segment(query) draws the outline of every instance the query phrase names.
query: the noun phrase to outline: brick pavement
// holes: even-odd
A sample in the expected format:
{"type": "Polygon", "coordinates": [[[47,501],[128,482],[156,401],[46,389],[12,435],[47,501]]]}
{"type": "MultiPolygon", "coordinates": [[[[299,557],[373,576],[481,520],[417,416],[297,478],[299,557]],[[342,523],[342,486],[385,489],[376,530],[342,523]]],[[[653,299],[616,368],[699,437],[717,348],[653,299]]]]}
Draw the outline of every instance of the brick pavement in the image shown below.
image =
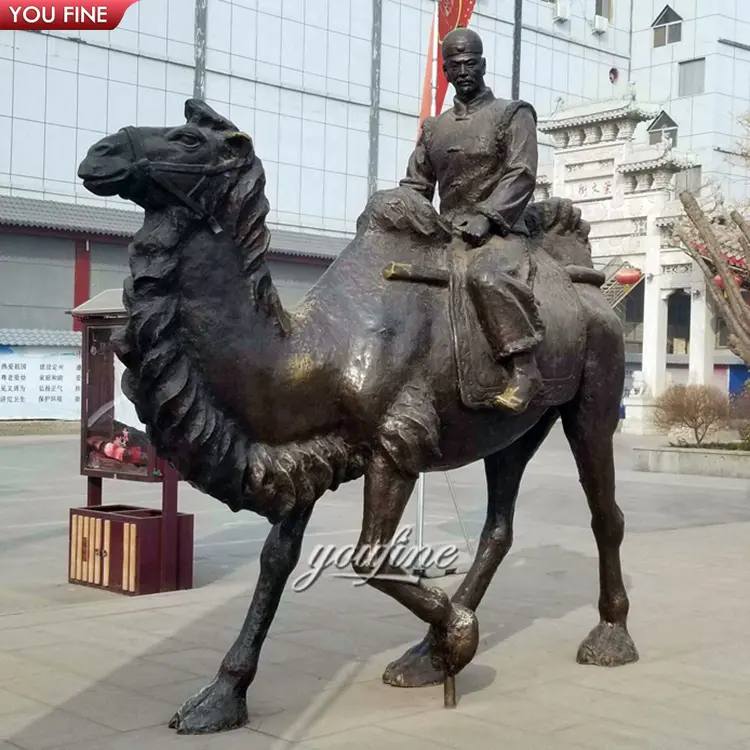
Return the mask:
{"type": "MultiPolygon", "coordinates": [[[[638,474],[629,470],[632,439],[618,437],[618,489],[628,528],[622,557],[632,602],[630,628],[642,656],[639,664],[608,670],[576,665],[576,646],[596,622],[597,562],[586,507],[564,439],[556,430],[529,469],[519,500],[515,544],[478,612],[483,643],[475,660],[458,678],[459,705],[455,712],[442,709],[442,689],[398,690],[381,684],[382,667],[423,634],[420,622],[381,594],[325,577],[306,593],[287,593],[266,645],[249,699],[249,728],[211,737],[178,737],[165,726],[175,709],[211,677],[240,626],[257,572],[257,559],[267,526],[255,519],[238,517],[192,490],[183,491],[183,507],[196,513],[196,590],[131,600],[65,583],[67,507],[82,504],[83,480],[78,476],[74,438],[10,438],[0,440],[0,750],[226,748],[326,750],[336,748],[505,748],[509,750],[750,748],[750,543],[750,495],[746,481],[638,474]]],[[[315,543],[355,542],[361,508],[359,485],[325,498],[313,521],[300,566],[315,543]]],[[[429,477],[426,543],[461,540],[446,480],[429,477]]],[[[482,470],[476,465],[451,475],[469,532],[475,536],[483,520],[482,470]]],[[[105,483],[108,500],[153,503],[156,490],[137,485],[105,483]]]]}

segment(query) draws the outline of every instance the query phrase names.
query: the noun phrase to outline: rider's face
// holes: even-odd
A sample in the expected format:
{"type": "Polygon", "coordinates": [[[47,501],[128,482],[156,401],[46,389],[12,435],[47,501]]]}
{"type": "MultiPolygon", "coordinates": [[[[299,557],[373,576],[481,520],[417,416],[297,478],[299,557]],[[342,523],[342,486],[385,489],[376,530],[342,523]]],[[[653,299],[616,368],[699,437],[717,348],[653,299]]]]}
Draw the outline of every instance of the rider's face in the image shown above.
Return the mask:
{"type": "Polygon", "coordinates": [[[474,53],[461,53],[447,58],[444,63],[444,71],[447,79],[454,87],[459,98],[469,100],[481,91],[484,83],[483,79],[486,71],[486,62],[481,55],[474,53]]]}

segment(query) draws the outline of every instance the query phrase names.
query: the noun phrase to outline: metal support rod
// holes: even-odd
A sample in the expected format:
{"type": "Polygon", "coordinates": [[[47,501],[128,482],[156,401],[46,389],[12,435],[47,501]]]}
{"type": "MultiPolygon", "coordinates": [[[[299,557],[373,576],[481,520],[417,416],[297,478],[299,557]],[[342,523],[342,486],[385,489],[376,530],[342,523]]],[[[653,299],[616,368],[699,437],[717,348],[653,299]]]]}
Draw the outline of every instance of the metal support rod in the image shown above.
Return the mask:
{"type": "Polygon", "coordinates": [[[383,5],[382,0],[372,0],[372,47],[370,92],[369,147],[368,178],[368,195],[373,195],[378,189],[379,142],[380,130],[380,102],[382,46],[382,25],[383,5]]]}
{"type": "Polygon", "coordinates": [[[468,532],[465,525],[458,505],[456,495],[453,486],[447,471],[445,474],[447,484],[448,484],[452,499],[467,547],[469,554],[473,558],[474,554],[474,550],[469,538],[468,532]]]}
{"type": "Polygon", "coordinates": [[[437,109],[438,64],[439,50],[439,0],[435,0],[433,15],[433,25],[434,33],[432,39],[432,48],[431,53],[432,57],[431,68],[431,86],[432,90],[431,111],[431,116],[435,116],[438,114],[437,109]]]}
{"type": "Polygon", "coordinates": [[[420,473],[418,484],[417,511],[417,515],[416,524],[417,528],[416,533],[416,545],[418,550],[421,550],[423,542],[424,524],[425,481],[425,475],[420,473]]]}
{"type": "Polygon", "coordinates": [[[456,708],[456,696],[455,675],[450,675],[446,674],[444,680],[444,708],[456,708]]]}
{"type": "Polygon", "coordinates": [[[194,35],[194,78],[193,97],[199,99],[204,99],[206,94],[206,46],[207,42],[206,38],[207,28],[208,0],[195,0],[194,35]]]}
{"type": "Polygon", "coordinates": [[[522,18],[523,0],[515,0],[513,30],[513,46],[512,69],[511,99],[516,100],[520,98],[520,81],[521,59],[521,50],[522,18]]]}

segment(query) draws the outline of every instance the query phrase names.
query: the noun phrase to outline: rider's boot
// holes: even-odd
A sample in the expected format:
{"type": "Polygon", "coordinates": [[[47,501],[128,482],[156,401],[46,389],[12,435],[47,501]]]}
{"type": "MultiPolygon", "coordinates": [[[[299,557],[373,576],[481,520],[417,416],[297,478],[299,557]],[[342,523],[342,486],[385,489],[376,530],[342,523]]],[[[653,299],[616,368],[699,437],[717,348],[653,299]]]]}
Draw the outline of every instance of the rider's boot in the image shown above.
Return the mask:
{"type": "Polygon", "coordinates": [[[509,364],[509,381],[505,391],[494,399],[494,406],[517,413],[521,413],[526,410],[534,398],[541,390],[543,383],[542,377],[538,368],[534,354],[530,352],[524,352],[514,356],[509,364]]]}

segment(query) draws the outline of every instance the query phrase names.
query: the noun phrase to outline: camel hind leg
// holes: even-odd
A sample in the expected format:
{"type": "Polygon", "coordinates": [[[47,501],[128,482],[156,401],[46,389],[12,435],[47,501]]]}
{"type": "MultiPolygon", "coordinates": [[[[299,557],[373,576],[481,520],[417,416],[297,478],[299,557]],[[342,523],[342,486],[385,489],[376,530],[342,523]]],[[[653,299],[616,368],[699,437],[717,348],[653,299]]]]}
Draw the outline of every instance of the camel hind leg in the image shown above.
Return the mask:
{"type": "MultiPolygon", "coordinates": [[[[487,515],[472,566],[452,598],[452,602],[474,612],[481,602],[486,591],[501,563],[511,548],[513,537],[513,518],[519,489],[526,467],[548,435],[558,416],[556,410],[550,410],[541,420],[517,441],[501,451],[486,458],[485,467],[488,491],[487,515]]],[[[384,683],[397,687],[421,687],[439,684],[443,679],[443,672],[434,666],[435,643],[429,630],[423,640],[389,665],[383,675],[384,683]]]]}
{"type": "Polygon", "coordinates": [[[619,322],[598,290],[584,289],[580,294],[590,320],[587,338],[587,359],[579,391],[575,399],[560,409],[563,427],[576,461],[580,480],[590,508],[592,519],[591,523],[599,554],[600,595],[599,602],[600,622],[581,644],[577,657],[578,663],[602,666],[616,666],[638,661],[638,653],[627,629],[629,602],[621,570],[620,549],[624,535],[624,516],[615,499],[615,474],[613,441],[619,419],[620,402],[624,383],[624,363],[623,340],[619,322]]]}

